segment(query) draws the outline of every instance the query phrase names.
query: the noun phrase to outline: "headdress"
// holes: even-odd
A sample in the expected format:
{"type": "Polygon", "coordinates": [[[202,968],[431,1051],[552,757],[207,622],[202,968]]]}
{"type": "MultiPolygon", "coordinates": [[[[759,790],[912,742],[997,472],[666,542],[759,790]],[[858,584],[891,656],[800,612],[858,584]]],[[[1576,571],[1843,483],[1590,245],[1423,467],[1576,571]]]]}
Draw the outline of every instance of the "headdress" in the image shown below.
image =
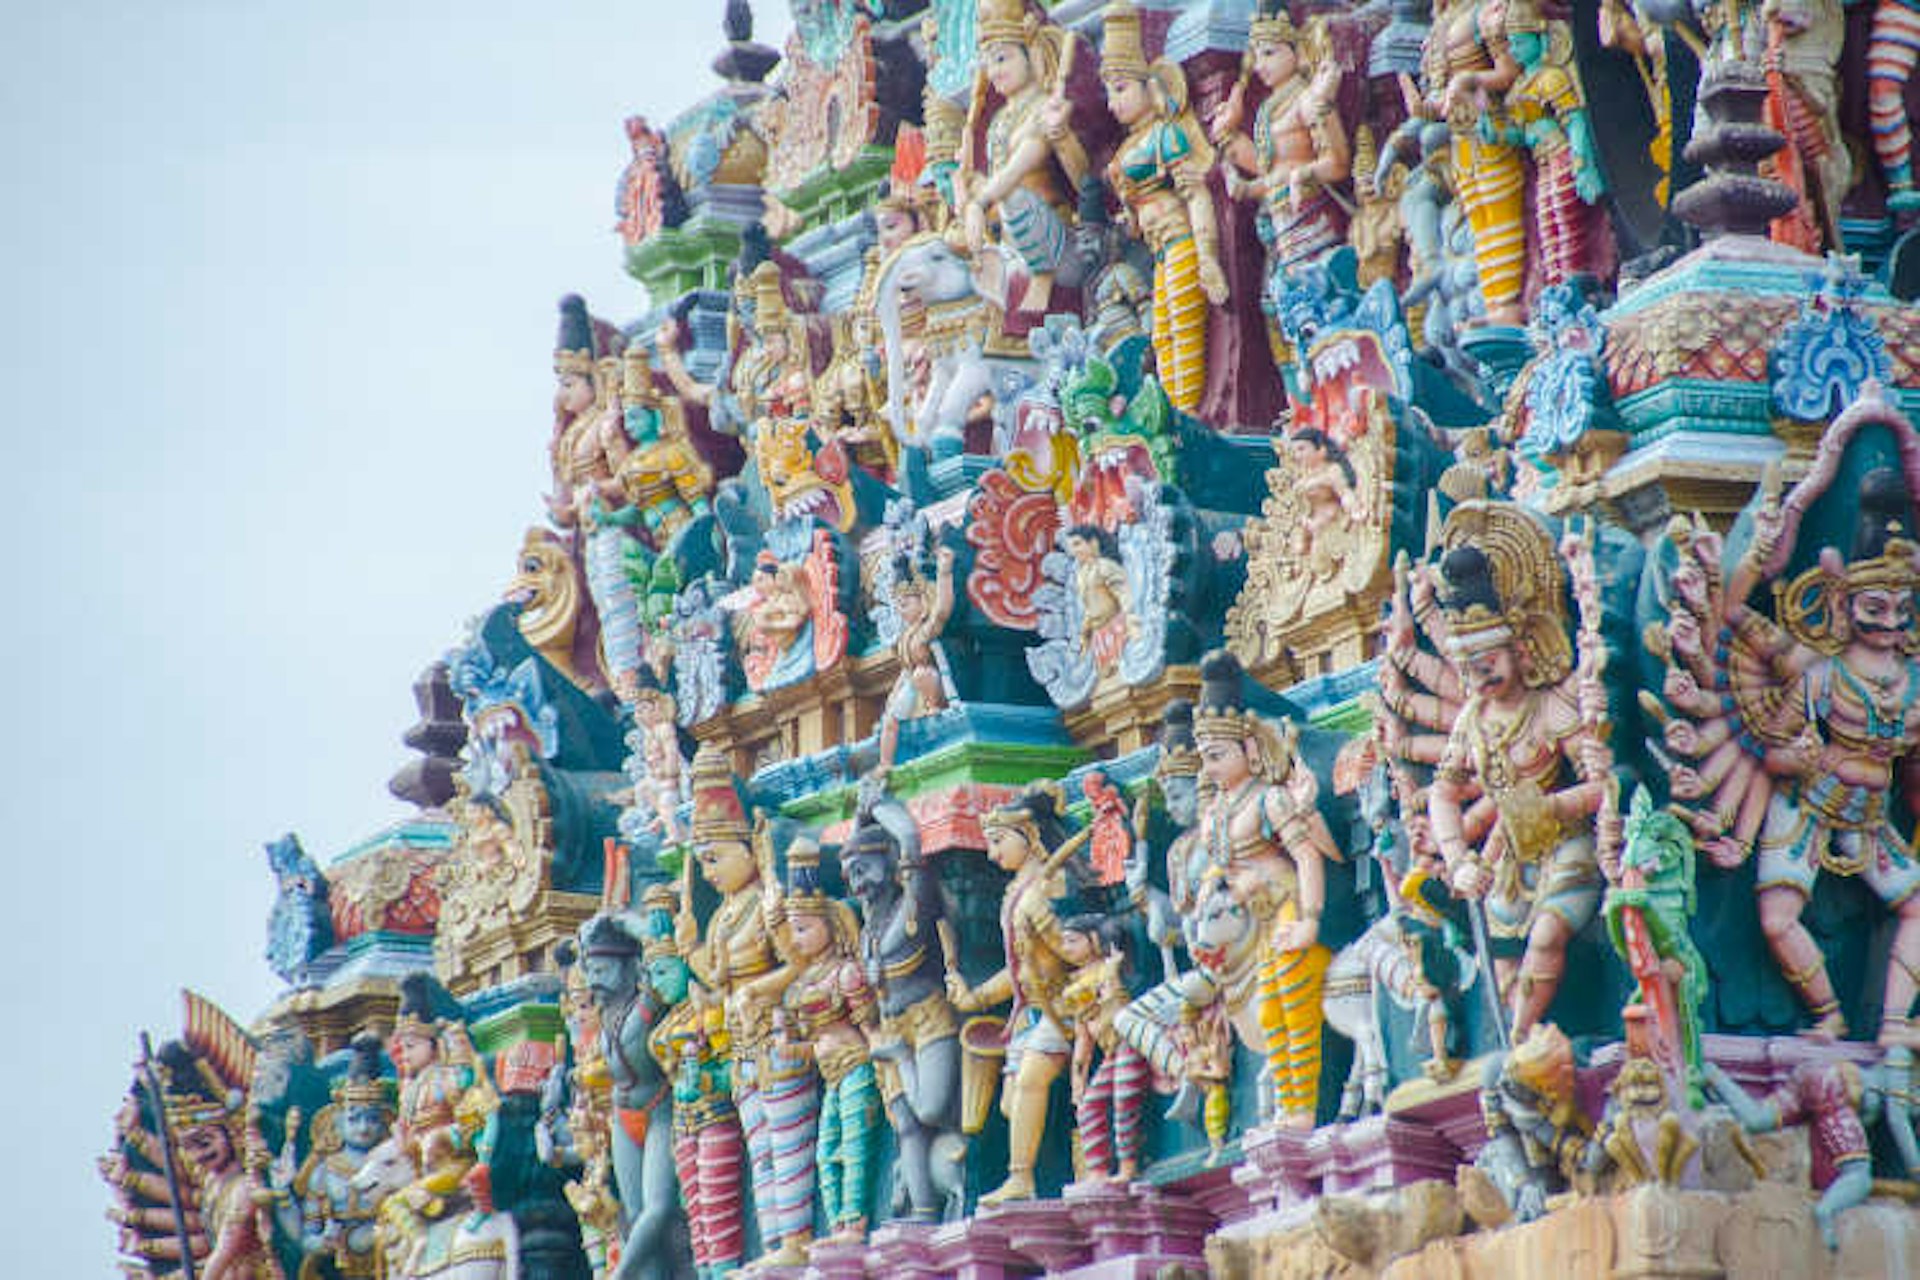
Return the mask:
{"type": "Polygon", "coordinates": [[[1035,24],[1028,14],[1026,0],[979,0],[976,21],[977,44],[982,50],[993,44],[1008,41],[1026,43],[1032,35],[1035,24]]]}
{"type": "Polygon", "coordinates": [[[377,1037],[367,1032],[354,1037],[350,1045],[352,1053],[344,1079],[333,1091],[337,1102],[346,1106],[371,1106],[390,1112],[393,1108],[391,1083],[382,1077],[380,1059],[380,1044],[377,1037]]]}
{"type": "Polygon", "coordinates": [[[1103,77],[1123,76],[1146,80],[1152,69],[1146,56],[1139,10],[1125,0],[1118,0],[1108,6],[1104,15],[1104,33],[1101,54],[1101,73],[1103,77]]]}
{"type": "Polygon", "coordinates": [[[170,1041],[161,1046],[156,1055],[163,1079],[162,1100],[168,1123],[175,1133],[216,1124],[228,1130],[230,1139],[235,1136],[234,1127],[240,1108],[235,1096],[226,1088],[213,1067],[183,1042],[170,1041]]]}
{"type": "Polygon", "coordinates": [[[436,995],[434,980],[426,973],[418,971],[404,975],[400,980],[400,999],[393,1032],[394,1040],[406,1035],[425,1036],[437,1039],[444,1022],[436,995]]]}
{"type": "Polygon", "coordinates": [[[1249,24],[1248,43],[1250,47],[1257,44],[1278,44],[1297,45],[1300,41],[1300,33],[1282,0],[1263,0],[1249,24]]]}
{"type": "Polygon", "coordinates": [[[1194,777],[1200,772],[1200,758],[1194,734],[1194,706],[1185,699],[1174,699],[1165,706],[1159,742],[1159,756],[1154,772],[1163,777],[1194,777]]]}
{"type": "Polygon", "coordinates": [[[581,927],[582,954],[586,956],[598,956],[616,959],[630,959],[639,954],[640,946],[630,933],[609,915],[597,915],[581,927]]]}
{"type": "Polygon", "coordinates": [[[1017,829],[1026,833],[1030,842],[1050,853],[1065,841],[1066,833],[1062,817],[1063,797],[1057,782],[1034,782],[1021,794],[994,807],[981,819],[984,830],[1017,829]]]}
{"type": "Polygon", "coordinates": [[[1572,1047],[1565,1033],[1550,1023],[1536,1023],[1526,1038],[1511,1049],[1506,1068],[1507,1074],[1514,1080],[1544,1097],[1558,1097],[1560,1081],[1556,1079],[1561,1069],[1571,1063],[1572,1047]]]}
{"type": "Polygon", "coordinates": [[[733,841],[746,843],[751,835],[745,804],[736,783],[725,751],[711,742],[699,748],[691,767],[693,800],[692,835],[696,845],[733,841]]]}
{"type": "Polygon", "coordinates": [[[643,936],[641,951],[643,961],[650,962],[658,958],[681,955],[675,931],[675,918],[679,905],[679,897],[673,888],[665,883],[657,882],[648,886],[642,896],[642,914],[643,936]]]}
{"type": "Polygon", "coordinates": [[[1201,688],[1198,704],[1192,711],[1192,734],[1197,741],[1222,740],[1242,741],[1252,734],[1260,722],[1258,717],[1245,708],[1242,689],[1243,669],[1238,657],[1225,650],[1215,650],[1204,657],[1200,664],[1201,688]]]}
{"type": "Polygon", "coordinates": [[[1440,542],[1445,551],[1439,568],[1447,586],[1440,602],[1448,623],[1448,648],[1453,658],[1466,658],[1509,643],[1517,648],[1522,682],[1533,689],[1556,683],[1571,669],[1572,651],[1565,620],[1565,573],[1549,533],[1536,517],[1512,503],[1469,500],[1450,512],[1441,530],[1440,542]]]}
{"type": "Polygon", "coordinates": [[[644,344],[636,341],[629,344],[624,353],[624,364],[622,380],[622,395],[625,402],[637,404],[651,399],[657,394],[653,381],[649,355],[644,344]]]}
{"type": "Polygon", "coordinates": [[[559,301],[559,322],[554,368],[556,375],[574,374],[591,379],[594,373],[595,347],[593,326],[583,298],[576,294],[568,294],[559,301]]]}
{"type": "Polygon", "coordinates": [[[821,851],[817,843],[808,837],[795,840],[787,851],[788,882],[785,897],[788,907],[818,913],[824,911],[832,900],[824,890],[821,869],[821,851]]]}

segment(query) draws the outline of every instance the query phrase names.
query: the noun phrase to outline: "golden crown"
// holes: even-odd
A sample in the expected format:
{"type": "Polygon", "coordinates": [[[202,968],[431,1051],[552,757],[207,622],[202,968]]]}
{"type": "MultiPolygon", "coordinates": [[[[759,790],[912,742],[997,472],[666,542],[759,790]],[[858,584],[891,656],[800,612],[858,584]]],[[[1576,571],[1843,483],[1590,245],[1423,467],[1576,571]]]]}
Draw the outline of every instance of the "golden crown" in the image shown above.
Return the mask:
{"type": "Polygon", "coordinates": [[[1101,73],[1103,77],[1123,76],[1144,79],[1150,74],[1150,63],[1146,56],[1139,10],[1125,0],[1119,0],[1106,8],[1104,19],[1104,34],[1101,55],[1101,73]]]}
{"type": "Polygon", "coordinates": [[[750,827],[726,752],[709,742],[700,748],[691,767],[693,799],[692,834],[696,845],[730,841],[747,842],[750,835],[750,827]]]}
{"type": "Polygon", "coordinates": [[[1250,20],[1248,41],[1249,45],[1297,45],[1300,41],[1300,34],[1284,4],[1273,4],[1271,8],[1264,7],[1250,20]]]}
{"type": "Polygon", "coordinates": [[[1034,24],[1028,13],[1025,0],[980,0],[976,18],[977,44],[982,50],[995,43],[1010,41],[1025,43],[1033,33],[1034,24]]]}

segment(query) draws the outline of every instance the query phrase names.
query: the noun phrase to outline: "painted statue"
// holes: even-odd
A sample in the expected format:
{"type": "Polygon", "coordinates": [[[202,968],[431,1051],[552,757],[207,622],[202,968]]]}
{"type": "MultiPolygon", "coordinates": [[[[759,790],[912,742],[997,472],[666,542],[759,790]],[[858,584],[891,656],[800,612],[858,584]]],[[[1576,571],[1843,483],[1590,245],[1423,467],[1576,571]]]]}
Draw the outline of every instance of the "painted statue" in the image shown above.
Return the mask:
{"type": "Polygon", "coordinates": [[[859,923],[849,906],[825,894],[820,877],[819,850],[811,841],[797,841],[788,850],[788,887],[781,901],[785,922],[785,952],[795,973],[775,1014],[775,1040],[796,1058],[809,1061],[818,1076],[817,1146],[790,1170],[792,1176],[810,1177],[817,1170],[819,1198],[831,1240],[857,1243],[864,1240],[880,1097],[869,1041],[878,1024],[877,998],[858,959],[859,923]]]}
{"type": "Polygon", "coordinates": [[[1213,139],[1229,164],[1228,189],[1235,197],[1261,201],[1270,271],[1281,271],[1328,254],[1345,241],[1349,213],[1335,193],[1352,175],[1353,151],[1333,97],[1340,69],[1320,40],[1318,49],[1296,26],[1284,5],[1268,2],[1250,22],[1245,73],[1210,122],[1213,139]],[[1257,78],[1266,93],[1253,114],[1251,133],[1243,131],[1249,76],[1257,78]]]}
{"type": "Polygon", "coordinates": [[[646,932],[643,921],[624,915],[599,915],[581,927],[579,959],[598,1027],[594,1058],[604,1066],[611,1092],[611,1158],[620,1207],[618,1261],[608,1280],[662,1280],[675,1274],[670,1245],[677,1204],[673,1153],[669,1080],[649,1052],[649,1042],[666,1009],[662,995],[645,981],[646,947],[657,951],[659,940],[646,932]]]}
{"type": "Polygon", "coordinates": [[[743,668],[749,689],[760,694],[801,681],[837,663],[846,653],[850,624],[840,605],[840,564],[830,532],[817,528],[801,554],[783,559],[770,550],[760,552],[750,585],[752,594],[739,618],[743,668]]]}
{"type": "Polygon", "coordinates": [[[1507,140],[1510,127],[1501,102],[1521,70],[1508,48],[1503,27],[1505,5],[1492,0],[1444,0],[1436,9],[1423,56],[1423,96],[1418,114],[1447,123],[1452,135],[1451,167],[1455,193],[1471,228],[1480,285],[1489,323],[1517,326],[1525,321],[1522,293],[1525,278],[1527,239],[1524,220],[1525,172],[1518,149],[1507,140]]]}
{"type": "Polygon", "coordinates": [[[1702,1105],[1699,1009],[1709,984],[1707,965],[1692,941],[1688,924],[1695,911],[1693,835],[1684,822],[1671,813],[1655,809],[1649,791],[1637,790],[1629,811],[1617,882],[1609,886],[1602,906],[1609,934],[1618,954],[1639,983],[1640,997],[1654,1016],[1655,1052],[1662,1068],[1685,1080],[1689,1104],[1702,1105]]]}
{"type": "Polygon", "coordinates": [[[1150,64],[1145,55],[1138,10],[1128,3],[1113,3],[1106,8],[1101,73],[1110,112],[1125,131],[1107,175],[1139,236],[1154,254],[1151,334],[1157,375],[1173,407],[1189,413],[1198,407],[1207,383],[1208,306],[1224,307],[1230,290],[1220,265],[1218,224],[1206,180],[1213,161],[1210,146],[1188,108],[1186,76],[1177,65],[1163,58],[1150,64]]]}
{"type": "Polygon", "coordinates": [[[313,1150],[285,1184],[300,1218],[298,1236],[305,1254],[326,1256],[340,1277],[371,1277],[377,1274],[378,1258],[376,1240],[378,1201],[356,1185],[356,1177],[375,1148],[386,1138],[394,1115],[392,1083],[381,1076],[379,1041],[368,1033],[356,1038],[345,1078],[334,1088],[332,1104],[313,1118],[313,1150]]]}
{"type": "Polygon", "coordinates": [[[1082,1160],[1079,1182],[1131,1184],[1139,1172],[1143,1138],[1142,1114],[1150,1074],[1144,1055],[1118,1035],[1115,1019],[1131,1000],[1125,918],[1095,908],[1109,905],[1098,900],[1088,901],[1071,897],[1071,906],[1056,905],[1064,958],[1076,970],[1060,992],[1059,1003],[1072,1041],[1071,1091],[1082,1160]]]}
{"type": "Polygon", "coordinates": [[[695,980],[678,923],[689,916],[685,899],[663,884],[655,884],[642,895],[643,953],[647,985],[665,1009],[647,1037],[647,1051],[670,1082],[673,1167],[686,1216],[696,1275],[704,1280],[725,1275],[739,1267],[745,1252],[745,1219],[741,1205],[742,1133],[730,1083],[730,1046],[723,1010],[711,993],[695,980]]]}
{"type": "Polygon", "coordinates": [[[1085,151],[1070,126],[1071,104],[1065,93],[1076,42],[1071,34],[1030,12],[1025,0],[979,0],[976,23],[978,76],[973,91],[954,192],[965,243],[976,257],[993,242],[1007,248],[1028,280],[1008,309],[1038,314],[1050,309],[1054,274],[1066,252],[1076,190],[1090,169],[1085,151]]]}
{"type": "Polygon", "coordinates": [[[1594,1127],[1577,1100],[1573,1048],[1566,1035],[1550,1023],[1535,1023],[1503,1058],[1490,1064],[1480,1097],[1489,1139],[1472,1165],[1461,1168],[1458,1179],[1466,1209],[1483,1226],[1498,1227],[1510,1221],[1531,1222],[1546,1213],[1548,1199],[1568,1188],[1572,1174],[1583,1166],[1594,1127]]]}
{"type": "Polygon", "coordinates": [[[1811,1182],[1820,1197],[1813,1214],[1829,1249],[1839,1248],[1837,1217],[1846,1210],[1864,1202],[1872,1190],[1871,1151],[1860,1111],[1865,1086],[1861,1070],[1850,1061],[1808,1061],[1797,1064],[1784,1084],[1763,1100],[1755,1100],[1716,1063],[1705,1064],[1706,1082],[1714,1097],[1726,1105],[1749,1133],[1766,1133],[1793,1125],[1806,1125],[1812,1154],[1811,1182]]]}
{"type": "Polygon", "coordinates": [[[1071,969],[1054,900],[1062,896],[1065,860],[1078,845],[1069,845],[1056,794],[1038,788],[990,811],[983,821],[991,862],[1012,875],[1001,902],[1000,915],[1006,965],[979,985],[970,985],[953,970],[947,980],[949,999],[959,1012],[976,1012],[1010,1002],[1001,1108],[1009,1123],[1009,1166],[1005,1183],[979,1198],[983,1206],[1030,1199],[1037,1194],[1034,1169],[1047,1121],[1049,1092],[1068,1062],[1072,1050],[1061,1019],[1060,998],[1071,969]]]}
{"type": "Polygon", "coordinates": [[[897,1210],[914,1221],[935,1222],[958,1213],[958,1189],[950,1177],[964,1148],[959,1132],[961,1053],[958,1024],[946,993],[946,974],[958,958],[949,953],[950,925],[946,924],[937,871],[922,854],[917,824],[902,804],[879,791],[880,779],[865,780],[856,826],[840,854],[843,874],[861,915],[860,956],[867,981],[876,994],[879,1022],[870,1043],[881,1094],[898,1143],[897,1210]]]}
{"type": "Polygon", "coordinates": [[[1773,224],[1773,238],[1812,253],[1841,249],[1840,205],[1853,180],[1853,156],[1840,128],[1840,62],[1846,22],[1841,0],[1767,0],[1759,9],[1765,24],[1765,48],[1762,60],[1768,86],[1765,120],[1786,137],[1788,146],[1769,161],[1775,176],[1801,197],[1798,206],[1773,224]]]}
{"type": "Polygon", "coordinates": [[[892,644],[899,670],[883,711],[879,765],[883,772],[891,769],[895,759],[900,723],[940,712],[952,698],[952,683],[938,639],[951,616],[954,605],[953,570],[954,552],[943,545],[935,554],[935,576],[930,583],[907,555],[895,558],[891,591],[893,637],[892,644]]]}
{"type": "Polygon", "coordinates": [[[1759,923],[1783,974],[1801,996],[1821,1036],[1844,1035],[1846,1025],[1823,952],[1800,920],[1821,874],[1855,876],[1890,908],[1895,920],[1882,997],[1880,1040],[1889,1045],[1908,1042],[1920,961],[1920,866],[1897,828],[1896,801],[1913,806],[1912,772],[1900,767],[1920,741],[1920,664],[1915,663],[1915,590],[1920,587],[1920,554],[1908,536],[1913,521],[1910,477],[1920,475],[1920,435],[1875,392],[1842,413],[1824,435],[1813,467],[1783,502],[1770,484],[1754,511],[1751,539],[1723,586],[1709,563],[1718,539],[1689,534],[1670,578],[1670,618],[1661,639],[1672,656],[1658,709],[1668,718],[1664,743],[1682,757],[1671,771],[1676,799],[1708,856],[1719,866],[1736,866],[1757,846],[1759,923]],[[1847,552],[1823,547],[1811,568],[1785,581],[1805,511],[1830,490],[1849,444],[1869,426],[1892,433],[1906,472],[1881,467],[1866,474],[1849,495],[1856,527],[1847,552]],[[1757,585],[1781,582],[1777,618],[1748,602],[1757,585]]]}
{"type": "Polygon", "coordinates": [[[709,744],[696,755],[693,767],[693,841],[698,871],[722,899],[701,930],[689,912],[677,922],[678,937],[696,978],[722,1003],[731,1058],[731,1085],[746,1143],[755,1212],[762,1238],[771,1247],[793,1235],[805,1242],[811,1231],[811,1183],[781,1182],[779,1169],[803,1145],[810,1152],[814,1097],[807,1069],[773,1042],[774,1011],[793,973],[780,964],[762,862],[756,855],[744,804],[724,754],[709,744]]]}
{"type": "Polygon", "coordinates": [[[1867,62],[1869,124],[1874,150],[1888,189],[1887,201],[1889,210],[1899,216],[1920,209],[1920,192],[1915,189],[1912,153],[1912,130],[1906,99],[1916,61],[1920,61],[1920,5],[1911,0],[1878,0],[1874,7],[1867,62]]]}
{"type": "Polygon", "coordinates": [[[1234,901],[1251,912],[1265,938],[1255,1005],[1276,1122],[1289,1129],[1310,1129],[1315,1122],[1320,1072],[1321,986],[1331,953],[1318,937],[1326,899],[1326,864],[1342,856],[1317,808],[1318,781],[1299,758],[1290,732],[1279,733],[1243,705],[1239,661],[1218,651],[1201,663],[1202,693],[1194,715],[1194,733],[1211,796],[1200,814],[1200,834],[1209,868],[1220,868],[1234,901]]]}
{"type": "Polygon", "coordinates": [[[1517,1044],[1546,1013],[1563,976],[1567,944],[1597,913],[1603,881],[1594,821],[1608,798],[1612,760],[1593,713],[1596,653],[1583,651],[1578,671],[1564,620],[1565,573],[1545,528],[1533,516],[1510,504],[1470,502],[1457,507],[1442,530],[1446,649],[1467,695],[1448,736],[1427,805],[1433,833],[1455,893],[1484,900],[1497,973],[1509,991],[1513,1039],[1517,1044]],[[1476,802],[1485,795],[1495,819],[1476,846],[1468,837],[1476,802]]]}

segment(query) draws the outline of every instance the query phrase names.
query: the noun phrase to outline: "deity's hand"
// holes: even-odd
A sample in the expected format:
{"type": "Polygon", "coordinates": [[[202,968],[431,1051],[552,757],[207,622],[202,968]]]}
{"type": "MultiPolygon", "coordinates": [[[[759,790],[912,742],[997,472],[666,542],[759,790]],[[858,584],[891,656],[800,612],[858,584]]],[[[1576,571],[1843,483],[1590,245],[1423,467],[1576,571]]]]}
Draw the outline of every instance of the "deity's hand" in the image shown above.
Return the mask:
{"type": "Polygon", "coordinates": [[[1199,280],[1203,291],[1209,302],[1216,307],[1225,306],[1229,296],[1229,285],[1217,259],[1209,255],[1201,259],[1199,266],[1199,280]]]}
{"type": "Polygon", "coordinates": [[[984,248],[986,240],[986,210],[980,203],[970,200],[965,206],[963,216],[963,226],[965,241],[971,253],[978,254],[984,248]]]}
{"type": "Polygon", "coordinates": [[[1669,782],[1672,793],[1675,797],[1685,800],[1696,800],[1704,797],[1707,791],[1701,775],[1693,768],[1678,764],[1669,772],[1669,782]]]}
{"type": "Polygon", "coordinates": [[[1771,559],[1778,547],[1785,526],[1785,512],[1777,500],[1765,501],[1755,511],[1752,524],[1752,536],[1748,546],[1747,557],[1755,563],[1763,563],[1771,559]]]}
{"type": "Polygon", "coordinates": [[[1317,916],[1309,916],[1299,919],[1280,923],[1275,928],[1272,941],[1276,950],[1284,953],[1308,950],[1318,942],[1319,921],[1317,916]]]}
{"type": "Polygon", "coordinates": [[[1667,625],[1668,634],[1675,647],[1684,652],[1699,654],[1700,650],[1701,638],[1698,620],[1689,613],[1682,611],[1675,611],[1670,618],[1667,625]]]}
{"type": "MultiPolygon", "coordinates": [[[[1409,657],[1416,649],[1416,634],[1412,615],[1405,596],[1396,592],[1391,599],[1385,630],[1389,655],[1399,658],[1409,657]]],[[[1397,669],[1389,666],[1382,670],[1384,687],[1386,671],[1392,671],[1396,680],[1400,678],[1397,669]]]]}
{"type": "Polygon", "coordinates": [[[1490,873],[1482,864],[1469,860],[1462,863],[1453,870],[1449,880],[1450,886],[1457,895],[1469,898],[1483,898],[1489,890],[1492,882],[1490,873]]]}
{"type": "Polygon", "coordinates": [[[1702,843],[1700,847],[1712,865],[1721,870],[1737,869],[1746,859],[1746,847],[1731,835],[1722,835],[1702,843]]]}
{"type": "Polygon", "coordinates": [[[951,547],[942,545],[935,554],[936,570],[950,571],[955,563],[955,553],[951,547]]]}
{"type": "Polygon", "coordinates": [[[1217,144],[1224,143],[1227,138],[1239,130],[1245,118],[1245,100],[1247,85],[1244,80],[1239,80],[1226,99],[1213,113],[1209,121],[1209,137],[1217,144]]]}
{"type": "Polygon", "coordinates": [[[1595,735],[1587,734],[1578,746],[1579,763],[1584,774],[1591,779],[1605,778],[1611,773],[1614,765],[1613,755],[1606,742],[1595,735]]]}
{"type": "Polygon", "coordinates": [[[949,1001],[956,1011],[966,1013],[975,1011],[979,1008],[978,1002],[972,990],[957,972],[949,971],[944,980],[949,1001]]]}

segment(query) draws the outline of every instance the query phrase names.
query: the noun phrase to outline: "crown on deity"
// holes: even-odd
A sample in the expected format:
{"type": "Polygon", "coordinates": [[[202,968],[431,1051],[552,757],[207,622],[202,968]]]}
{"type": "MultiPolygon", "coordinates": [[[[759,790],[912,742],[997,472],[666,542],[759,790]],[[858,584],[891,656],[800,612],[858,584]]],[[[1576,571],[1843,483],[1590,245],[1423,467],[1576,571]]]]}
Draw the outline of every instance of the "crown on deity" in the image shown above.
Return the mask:
{"type": "Polygon", "coordinates": [[[1477,547],[1463,545],[1445,554],[1439,566],[1446,590],[1439,602],[1448,619],[1448,647],[1456,657],[1472,656],[1511,644],[1517,636],[1505,610],[1489,558],[1477,547]]]}
{"type": "Polygon", "coordinates": [[[1201,687],[1198,704],[1192,712],[1192,735],[1197,742],[1225,740],[1243,741],[1255,732],[1260,724],[1259,717],[1245,708],[1242,688],[1243,668],[1238,658],[1226,650],[1215,650],[1205,656],[1200,665],[1201,687]]]}
{"type": "Polygon", "coordinates": [[[1026,0],[979,0],[976,21],[977,44],[983,50],[993,44],[1010,41],[1026,43],[1033,34],[1034,24],[1028,13],[1026,0]]]}
{"type": "Polygon", "coordinates": [[[1861,480],[1853,555],[1845,567],[1844,576],[1848,591],[1875,589],[1904,590],[1920,585],[1920,567],[1915,562],[1920,549],[1908,535],[1910,525],[1910,504],[1901,472],[1889,467],[1878,467],[1868,472],[1861,480]]]}
{"type": "Polygon", "coordinates": [[[1258,10],[1250,21],[1248,41],[1250,47],[1256,45],[1297,45],[1301,40],[1300,34],[1283,0],[1262,0],[1258,10]]]}
{"type": "Polygon", "coordinates": [[[591,378],[594,374],[595,346],[593,327],[583,298],[576,294],[568,294],[559,301],[559,323],[554,366],[555,373],[562,376],[570,374],[591,378]]]}
{"type": "Polygon", "coordinates": [[[691,778],[693,798],[692,835],[696,845],[731,841],[746,843],[751,833],[744,801],[735,782],[730,763],[724,750],[708,742],[699,749],[691,766],[691,778]]]}
{"type": "Polygon", "coordinates": [[[382,1076],[380,1066],[380,1044],[377,1037],[369,1033],[362,1033],[354,1038],[350,1045],[352,1055],[343,1080],[333,1091],[335,1099],[343,1105],[377,1107],[390,1112],[393,1108],[391,1085],[382,1076]]]}
{"type": "Polygon", "coordinates": [[[1920,545],[1905,537],[1896,524],[1890,529],[1881,554],[1872,558],[1848,562],[1843,575],[1849,592],[1877,589],[1888,590],[1910,590],[1920,586],[1920,545]]]}
{"type": "Polygon", "coordinates": [[[923,115],[927,162],[931,164],[950,163],[957,157],[965,127],[966,110],[939,93],[929,80],[923,91],[923,115]]]}
{"type": "Polygon", "coordinates": [[[1064,794],[1056,781],[1045,780],[1032,783],[1020,794],[994,807],[982,819],[983,830],[1018,830],[1024,833],[1035,848],[1048,852],[1055,850],[1067,838],[1063,820],[1064,794]]]}
{"type": "Polygon", "coordinates": [[[805,836],[795,840],[787,851],[788,886],[786,892],[786,902],[789,910],[798,910],[818,914],[827,910],[833,901],[824,889],[821,867],[821,849],[815,841],[805,836]]]}
{"type": "Polygon", "coordinates": [[[163,1076],[162,1103],[168,1124],[175,1133],[211,1125],[220,1125],[234,1137],[233,1127],[238,1118],[238,1106],[229,1101],[229,1093],[210,1064],[183,1042],[171,1041],[161,1046],[156,1055],[163,1076]]]}
{"type": "Polygon", "coordinates": [[[665,957],[676,957],[681,955],[675,933],[674,920],[680,904],[679,896],[671,886],[663,882],[656,882],[646,888],[642,896],[643,939],[641,945],[642,960],[646,962],[665,957]]]}
{"type": "Polygon", "coordinates": [[[1572,1046],[1565,1034],[1551,1023],[1536,1023],[1527,1036],[1511,1049],[1506,1072],[1516,1081],[1543,1097],[1558,1097],[1562,1086],[1561,1073],[1571,1062],[1572,1046]]]}
{"type": "Polygon", "coordinates": [[[590,919],[581,929],[582,955],[619,959],[630,959],[640,953],[640,945],[620,923],[608,915],[602,914],[590,919]]]}
{"type": "Polygon", "coordinates": [[[1104,78],[1122,76],[1144,80],[1151,74],[1151,65],[1146,56],[1139,10],[1125,0],[1119,0],[1107,7],[1104,16],[1104,33],[1101,54],[1101,73],[1104,78]]]}
{"type": "Polygon", "coordinates": [[[424,1036],[437,1038],[443,1022],[438,1010],[431,979],[423,971],[406,974],[400,981],[400,999],[392,1037],[395,1041],[406,1036],[424,1036]]]}
{"type": "Polygon", "coordinates": [[[1201,762],[1195,738],[1193,704],[1184,699],[1173,699],[1164,709],[1159,744],[1159,755],[1155,773],[1165,777],[1194,777],[1200,772],[1201,762]]]}

